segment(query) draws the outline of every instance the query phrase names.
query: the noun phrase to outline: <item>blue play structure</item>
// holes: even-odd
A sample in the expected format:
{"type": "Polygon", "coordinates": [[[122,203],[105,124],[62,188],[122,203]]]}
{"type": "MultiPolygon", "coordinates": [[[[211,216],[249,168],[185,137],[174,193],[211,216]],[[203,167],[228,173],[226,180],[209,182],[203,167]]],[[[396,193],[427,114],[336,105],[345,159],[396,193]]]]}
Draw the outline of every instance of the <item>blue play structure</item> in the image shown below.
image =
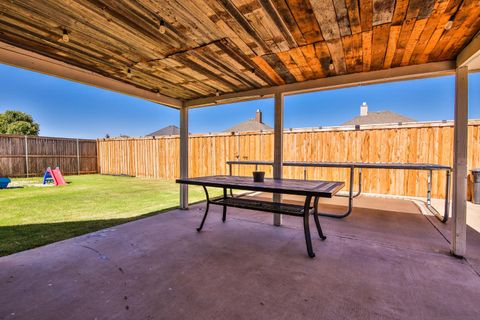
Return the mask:
{"type": "Polygon", "coordinates": [[[11,181],[9,178],[4,177],[0,177],[0,189],[6,189],[8,185],[11,181]]]}
{"type": "Polygon", "coordinates": [[[54,183],[54,179],[52,175],[52,172],[50,167],[48,167],[44,174],[43,179],[43,183],[44,185],[48,183],[54,183]]]}

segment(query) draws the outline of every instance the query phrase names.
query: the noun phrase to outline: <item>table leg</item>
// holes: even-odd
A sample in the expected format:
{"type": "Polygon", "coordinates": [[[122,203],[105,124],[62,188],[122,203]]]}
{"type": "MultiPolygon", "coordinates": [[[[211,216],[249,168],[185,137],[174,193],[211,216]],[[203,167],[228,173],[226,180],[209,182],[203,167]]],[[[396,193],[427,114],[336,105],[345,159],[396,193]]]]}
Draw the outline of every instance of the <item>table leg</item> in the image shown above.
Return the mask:
{"type": "MultiPolygon", "coordinates": [[[[222,222],[225,222],[226,221],[226,217],[227,207],[226,205],[223,205],[223,209],[222,222]]],[[[226,199],[227,197],[227,189],[225,188],[223,188],[223,198],[226,199]]]]}
{"type": "MultiPolygon", "coordinates": [[[[355,170],[354,166],[350,167],[349,186],[348,203],[348,207],[347,211],[341,214],[323,213],[317,213],[318,215],[323,216],[340,219],[348,216],[351,214],[353,207],[353,198],[355,197],[353,194],[354,174],[354,168],[355,170]]],[[[361,185],[359,185],[359,191],[357,195],[360,194],[361,190],[361,185]]],[[[361,176],[358,177],[361,179],[361,176]]]]}
{"type": "Polygon", "coordinates": [[[210,201],[209,199],[209,195],[206,187],[204,186],[203,185],[204,192],[205,190],[206,198],[206,206],[205,213],[201,222],[201,224],[197,229],[197,230],[199,233],[202,229],[205,222],[206,218],[208,214],[210,201]]]}
{"type": "Polygon", "coordinates": [[[304,231],[307,250],[308,254],[310,258],[314,258],[315,257],[315,253],[313,252],[311,240],[309,224],[310,206],[311,198],[312,198],[309,194],[306,198],[304,208],[304,231]]]}
{"type": "Polygon", "coordinates": [[[321,240],[325,240],[326,238],[326,237],[323,233],[318,216],[318,208],[317,210],[319,198],[318,196],[314,198],[314,212],[313,214],[317,229],[317,231],[321,240]]]}
{"type": "Polygon", "coordinates": [[[446,192],[444,212],[442,216],[431,204],[431,193],[432,175],[431,170],[430,170],[428,178],[428,184],[427,197],[426,206],[429,211],[440,221],[445,224],[448,220],[449,216],[450,203],[449,205],[450,189],[450,170],[446,170],[446,192]]]}
{"type": "MultiPolygon", "coordinates": [[[[229,167],[229,175],[232,176],[232,165],[230,162],[229,167]]],[[[230,189],[230,193],[231,197],[234,197],[233,192],[233,191],[230,187],[229,191],[230,189]]]]}

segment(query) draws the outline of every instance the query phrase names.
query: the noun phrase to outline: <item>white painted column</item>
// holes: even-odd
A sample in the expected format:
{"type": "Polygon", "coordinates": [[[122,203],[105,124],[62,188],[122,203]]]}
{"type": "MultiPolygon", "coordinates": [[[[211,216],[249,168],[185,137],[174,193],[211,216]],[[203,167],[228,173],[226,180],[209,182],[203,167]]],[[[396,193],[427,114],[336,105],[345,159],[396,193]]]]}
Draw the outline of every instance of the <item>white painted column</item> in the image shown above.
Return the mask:
{"type": "MultiPolygon", "coordinates": [[[[284,97],[282,93],[275,93],[274,98],[274,151],[273,174],[273,179],[281,179],[283,175],[283,145],[284,103],[284,97]]],[[[274,214],[273,222],[275,226],[280,226],[282,223],[282,215],[278,214],[274,214]]],[[[273,194],[273,202],[281,202],[281,194],[273,194]]]]}
{"type": "Polygon", "coordinates": [[[467,163],[468,119],[468,67],[458,67],[456,71],[455,94],[454,131],[454,144],[453,173],[452,213],[453,215],[452,232],[451,253],[456,256],[463,257],[466,251],[466,204],[467,182],[467,163]]]}
{"type": "MultiPolygon", "coordinates": [[[[188,108],[184,106],[180,110],[180,178],[188,178],[188,159],[189,161],[188,150],[188,108]]],[[[180,209],[188,209],[188,185],[180,184],[180,209]]]]}

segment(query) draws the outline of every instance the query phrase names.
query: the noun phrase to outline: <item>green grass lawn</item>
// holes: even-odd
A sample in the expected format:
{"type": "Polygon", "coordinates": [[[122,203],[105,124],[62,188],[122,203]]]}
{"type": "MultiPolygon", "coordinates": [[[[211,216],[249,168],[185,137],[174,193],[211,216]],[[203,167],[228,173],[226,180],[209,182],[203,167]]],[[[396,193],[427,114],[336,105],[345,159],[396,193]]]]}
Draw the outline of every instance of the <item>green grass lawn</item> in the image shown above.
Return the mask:
{"type": "MultiPolygon", "coordinates": [[[[178,206],[179,198],[179,187],[174,181],[156,180],[126,177],[94,175],[66,176],[67,186],[57,187],[51,187],[31,186],[41,183],[41,178],[19,179],[13,179],[13,183],[25,187],[0,190],[0,256],[10,254],[120,224],[154,214],[166,209],[178,206]]],[[[204,199],[204,191],[198,187],[189,187],[190,203],[204,199]]]]}

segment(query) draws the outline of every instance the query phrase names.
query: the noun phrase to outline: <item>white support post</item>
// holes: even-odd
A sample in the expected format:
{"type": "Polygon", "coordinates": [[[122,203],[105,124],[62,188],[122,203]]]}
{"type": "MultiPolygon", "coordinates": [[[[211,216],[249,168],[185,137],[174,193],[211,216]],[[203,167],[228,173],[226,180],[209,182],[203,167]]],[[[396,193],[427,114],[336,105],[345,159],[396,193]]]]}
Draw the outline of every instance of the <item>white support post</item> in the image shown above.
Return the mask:
{"type": "Polygon", "coordinates": [[[452,211],[453,216],[452,231],[451,253],[456,256],[463,257],[466,251],[466,203],[467,171],[467,153],[468,121],[468,67],[464,66],[456,69],[455,92],[454,132],[453,180],[452,211]]]}
{"type": "MultiPolygon", "coordinates": [[[[283,93],[275,93],[274,98],[274,152],[273,175],[273,179],[281,179],[283,174],[283,129],[284,107],[284,98],[283,93]]],[[[275,226],[280,226],[282,223],[282,216],[279,214],[274,214],[273,222],[275,226]]],[[[273,202],[281,202],[281,194],[273,194],[273,202]]]]}
{"type": "MultiPolygon", "coordinates": [[[[188,178],[188,144],[188,108],[184,106],[180,110],[180,178],[188,178]]],[[[184,184],[180,184],[180,209],[188,209],[188,185],[184,184]]]]}

